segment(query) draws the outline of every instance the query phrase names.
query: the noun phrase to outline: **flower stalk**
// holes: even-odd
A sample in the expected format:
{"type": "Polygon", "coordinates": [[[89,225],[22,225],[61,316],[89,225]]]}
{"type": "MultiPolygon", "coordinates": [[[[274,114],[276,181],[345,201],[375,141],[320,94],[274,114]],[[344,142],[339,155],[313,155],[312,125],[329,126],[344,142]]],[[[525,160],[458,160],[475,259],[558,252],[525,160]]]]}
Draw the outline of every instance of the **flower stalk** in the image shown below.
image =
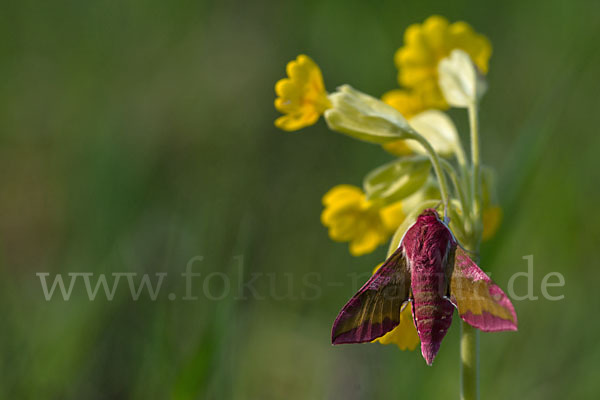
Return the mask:
{"type": "Polygon", "coordinates": [[[441,159],[440,160],[443,168],[450,178],[451,181],[454,188],[460,204],[462,210],[468,210],[468,205],[463,188],[462,182],[460,181],[457,173],[453,166],[447,160],[441,159]]]}
{"type": "Polygon", "coordinates": [[[441,199],[443,204],[444,216],[446,219],[448,216],[448,211],[449,197],[448,184],[443,170],[442,169],[439,157],[431,145],[424,137],[420,135],[415,133],[412,138],[420,143],[424,148],[429,156],[435,173],[440,187],[440,191],[441,199]]]}
{"type": "Polygon", "coordinates": [[[479,331],[464,321],[461,321],[461,334],[460,347],[461,369],[461,400],[475,400],[479,399],[479,381],[478,377],[479,369],[479,331]]]}
{"type": "Polygon", "coordinates": [[[471,172],[471,184],[472,210],[474,230],[474,245],[472,251],[477,252],[479,245],[481,233],[481,182],[480,151],[478,125],[477,106],[475,101],[468,106],[468,112],[470,127],[472,169],[471,172]]]}
{"type": "MultiPolygon", "coordinates": [[[[469,243],[465,243],[466,248],[475,254],[479,253],[478,252],[482,234],[481,219],[481,202],[482,204],[479,138],[477,112],[477,104],[474,100],[468,107],[468,112],[470,127],[471,151],[471,224],[473,228],[470,235],[469,243]]],[[[461,323],[461,339],[460,343],[461,365],[461,400],[479,400],[479,331],[463,321],[461,323]]]]}

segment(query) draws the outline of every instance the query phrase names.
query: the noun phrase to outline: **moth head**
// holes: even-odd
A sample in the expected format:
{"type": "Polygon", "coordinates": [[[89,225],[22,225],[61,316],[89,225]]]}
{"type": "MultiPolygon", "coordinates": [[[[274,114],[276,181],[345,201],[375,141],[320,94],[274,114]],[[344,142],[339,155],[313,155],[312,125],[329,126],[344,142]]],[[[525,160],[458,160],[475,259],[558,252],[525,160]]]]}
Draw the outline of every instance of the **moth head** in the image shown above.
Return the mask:
{"type": "Polygon", "coordinates": [[[422,221],[423,222],[428,222],[438,220],[440,220],[439,216],[436,210],[431,208],[427,209],[426,209],[419,215],[418,220],[422,221]]]}

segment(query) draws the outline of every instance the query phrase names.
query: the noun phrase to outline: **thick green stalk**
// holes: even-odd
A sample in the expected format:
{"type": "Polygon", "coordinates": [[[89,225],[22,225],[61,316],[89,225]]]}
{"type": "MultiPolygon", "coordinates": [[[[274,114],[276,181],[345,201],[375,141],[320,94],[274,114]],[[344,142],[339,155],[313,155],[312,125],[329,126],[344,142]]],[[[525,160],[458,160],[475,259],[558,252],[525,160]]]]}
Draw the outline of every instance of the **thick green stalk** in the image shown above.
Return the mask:
{"type": "MultiPolygon", "coordinates": [[[[470,251],[476,254],[478,253],[482,230],[481,215],[481,189],[480,166],[479,138],[477,114],[477,106],[474,102],[468,109],[470,126],[471,146],[471,185],[472,229],[468,243],[465,243],[465,247],[470,251]]],[[[479,331],[463,321],[461,321],[461,342],[460,346],[461,360],[461,400],[479,400],[479,331]]]]}
{"type": "Polygon", "coordinates": [[[471,175],[471,193],[472,211],[474,230],[474,245],[472,251],[476,251],[479,244],[481,233],[481,184],[480,161],[480,153],[477,108],[477,104],[473,103],[468,107],[468,111],[470,126],[472,168],[471,175]]]}
{"type": "Polygon", "coordinates": [[[479,366],[479,331],[463,321],[461,321],[461,340],[460,345],[461,367],[461,400],[479,400],[479,382],[478,378],[479,366]]]}
{"type": "MultiPolygon", "coordinates": [[[[461,400],[479,400],[479,331],[467,323],[461,320],[461,335],[460,348],[461,370],[461,400]]],[[[472,244],[477,241],[472,237],[470,242],[465,244],[466,249],[470,251],[476,252],[476,247],[472,244]]]]}

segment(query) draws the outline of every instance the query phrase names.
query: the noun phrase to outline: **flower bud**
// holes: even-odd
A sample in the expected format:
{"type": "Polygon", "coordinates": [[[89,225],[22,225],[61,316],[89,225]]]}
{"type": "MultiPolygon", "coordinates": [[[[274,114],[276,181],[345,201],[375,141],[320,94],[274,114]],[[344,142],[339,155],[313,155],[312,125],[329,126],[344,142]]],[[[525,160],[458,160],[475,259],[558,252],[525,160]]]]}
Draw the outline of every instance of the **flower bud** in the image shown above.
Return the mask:
{"type": "Polygon", "coordinates": [[[406,120],[397,110],[378,99],[354,89],[348,85],[344,85],[328,97],[333,107],[325,111],[325,118],[329,127],[333,130],[343,133],[364,141],[381,144],[400,139],[407,139],[413,137],[413,131],[406,120]]]}

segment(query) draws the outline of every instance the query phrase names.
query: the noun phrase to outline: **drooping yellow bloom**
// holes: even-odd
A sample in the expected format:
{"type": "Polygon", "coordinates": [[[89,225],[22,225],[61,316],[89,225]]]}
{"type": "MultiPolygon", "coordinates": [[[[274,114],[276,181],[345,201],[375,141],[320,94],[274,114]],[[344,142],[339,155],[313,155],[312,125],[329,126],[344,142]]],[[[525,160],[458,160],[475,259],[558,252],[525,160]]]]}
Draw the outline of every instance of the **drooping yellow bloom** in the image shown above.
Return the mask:
{"type": "Polygon", "coordinates": [[[322,201],[325,208],[321,215],[321,221],[329,230],[329,235],[332,240],[343,242],[350,242],[350,253],[356,257],[371,252],[388,239],[403,220],[405,216],[402,210],[402,204],[398,202],[385,206],[381,203],[367,200],[365,194],[360,188],[350,185],[337,185],[324,195],[322,201]]]}
{"type": "Polygon", "coordinates": [[[398,76],[399,84],[409,90],[397,90],[386,93],[383,98],[385,102],[395,107],[402,113],[416,113],[430,108],[447,109],[448,105],[440,89],[438,82],[438,63],[455,49],[461,49],[469,55],[482,74],[486,74],[488,70],[488,64],[492,51],[491,42],[484,36],[475,32],[469,24],[461,21],[450,24],[446,18],[439,16],[431,16],[422,24],[413,24],[405,32],[404,40],[405,44],[395,54],[395,63],[399,71],[398,76]]]}
{"type": "MultiPolygon", "coordinates": [[[[374,340],[373,342],[378,342],[385,345],[392,344],[396,344],[400,350],[415,350],[420,341],[418,334],[413,321],[412,310],[411,304],[406,304],[400,315],[400,323],[392,330],[381,337],[374,340]]],[[[373,274],[384,264],[381,263],[374,269],[373,274]]]]}
{"type": "Polygon", "coordinates": [[[276,118],[275,125],[279,128],[288,131],[294,131],[316,123],[325,110],[331,107],[325,88],[321,71],[317,64],[309,57],[305,55],[299,55],[296,59],[289,62],[286,68],[288,77],[278,81],[275,86],[275,91],[278,96],[275,100],[275,108],[286,115],[276,118]]]}

